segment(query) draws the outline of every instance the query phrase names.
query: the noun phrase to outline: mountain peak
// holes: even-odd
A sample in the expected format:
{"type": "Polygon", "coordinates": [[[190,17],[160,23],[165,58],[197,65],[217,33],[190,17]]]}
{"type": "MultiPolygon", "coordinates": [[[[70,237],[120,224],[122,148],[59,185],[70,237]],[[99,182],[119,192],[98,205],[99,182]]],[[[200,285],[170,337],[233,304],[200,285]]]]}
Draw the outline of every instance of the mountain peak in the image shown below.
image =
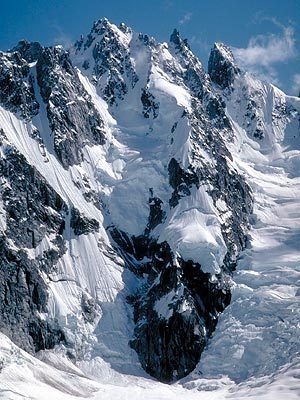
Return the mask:
{"type": "Polygon", "coordinates": [[[103,28],[107,29],[108,28],[112,25],[106,17],[104,17],[98,20],[94,21],[92,29],[92,32],[98,33],[100,29],[104,29],[103,28]]]}
{"type": "Polygon", "coordinates": [[[123,22],[118,27],[110,22],[107,18],[101,18],[93,23],[92,28],[90,32],[87,36],[81,35],[80,39],[76,41],[75,46],[76,52],[80,52],[87,49],[100,40],[104,37],[106,37],[105,41],[110,38],[114,38],[119,42],[127,46],[130,40],[132,34],[131,29],[127,27],[123,22]]]}
{"type": "Polygon", "coordinates": [[[208,72],[213,82],[220,86],[223,89],[230,87],[233,82],[235,77],[241,71],[236,64],[232,51],[229,47],[222,43],[215,43],[211,51],[208,64],[208,72]]]}
{"type": "Polygon", "coordinates": [[[186,48],[190,49],[189,45],[188,44],[187,39],[182,39],[179,32],[175,27],[170,37],[170,42],[174,44],[176,49],[181,50],[183,50],[186,46],[186,48]]]}
{"type": "Polygon", "coordinates": [[[18,43],[11,51],[13,52],[18,51],[22,58],[23,58],[29,63],[37,61],[43,49],[42,45],[38,42],[29,42],[26,40],[22,40],[18,42],[18,43]]]}
{"type": "Polygon", "coordinates": [[[180,43],[180,36],[179,32],[175,27],[170,37],[170,42],[174,43],[175,45],[179,45],[180,43]]]}

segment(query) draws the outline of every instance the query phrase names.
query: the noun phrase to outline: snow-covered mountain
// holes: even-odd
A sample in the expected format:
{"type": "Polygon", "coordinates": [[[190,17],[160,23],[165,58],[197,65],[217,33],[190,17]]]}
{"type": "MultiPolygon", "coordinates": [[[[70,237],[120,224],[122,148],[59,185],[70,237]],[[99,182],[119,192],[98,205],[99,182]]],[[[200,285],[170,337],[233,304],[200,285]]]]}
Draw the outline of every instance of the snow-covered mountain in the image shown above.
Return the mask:
{"type": "Polygon", "coordinates": [[[300,185],[300,99],[287,96],[274,86],[263,83],[238,68],[229,47],[216,43],[211,52],[207,71],[175,29],[168,43],[158,43],[151,37],[133,32],[123,24],[118,27],[103,19],[94,23],[92,30],[67,50],[61,46],[49,47],[22,41],[12,50],[0,53],[0,271],[1,386],[5,398],[49,398],[66,399],[70,396],[122,396],[116,386],[127,387],[128,397],[141,392],[143,398],[174,398],[178,396],[197,396],[197,390],[216,390],[216,395],[244,396],[257,385],[267,387],[272,396],[278,387],[286,387],[289,397],[299,394],[300,386],[294,379],[299,371],[300,185]],[[149,375],[163,382],[179,382],[169,388],[150,379],[149,375]]]}

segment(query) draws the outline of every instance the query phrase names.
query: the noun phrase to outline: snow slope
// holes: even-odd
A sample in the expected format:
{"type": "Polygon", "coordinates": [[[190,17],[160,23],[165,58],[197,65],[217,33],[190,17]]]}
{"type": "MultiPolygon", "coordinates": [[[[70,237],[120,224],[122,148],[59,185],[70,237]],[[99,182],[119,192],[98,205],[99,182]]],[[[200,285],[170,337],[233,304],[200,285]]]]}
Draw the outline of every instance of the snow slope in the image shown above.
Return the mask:
{"type": "MultiPolygon", "coordinates": [[[[236,136],[231,151],[235,165],[244,173],[254,193],[255,203],[252,228],[250,232],[251,240],[249,248],[244,251],[239,260],[238,268],[234,277],[233,298],[231,304],[220,318],[219,324],[199,364],[198,371],[208,376],[226,375],[238,383],[250,379],[260,381],[259,377],[276,373],[282,368],[289,368],[291,374],[299,368],[300,334],[300,244],[300,206],[299,195],[300,191],[299,152],[300,134],[291,138],[281,135],[285,131],[289,132],[288,120],[284,130],[275,123],[269,126],[267,141],[261,143],[249,138],[244,130],[235,123],[236,136]]],[[[277,89],[254,81],[263,90],[273,92],[274,100],[289,103],[290,99],[277,89]]],[[[291,99],[295,108],[300,109],[300,99],[291,99]]],[[[228,114],[235,114],[234,104],[228,104],[228,114]]],[[[295,388],[292,385],[290,396],[295,388]]]]}

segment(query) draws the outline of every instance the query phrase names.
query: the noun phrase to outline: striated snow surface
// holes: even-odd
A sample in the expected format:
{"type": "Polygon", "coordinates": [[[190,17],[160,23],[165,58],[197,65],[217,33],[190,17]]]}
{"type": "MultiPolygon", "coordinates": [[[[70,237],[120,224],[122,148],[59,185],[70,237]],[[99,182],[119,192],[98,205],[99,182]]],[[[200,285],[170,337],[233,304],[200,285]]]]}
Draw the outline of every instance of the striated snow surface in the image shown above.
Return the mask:
{"type": "MultiPolygon", "coordinates": [[[[249,248],[244,251],[239,260],[238,268],[234,276],[233,298],[231,303],[220,317],[219,323],[207,349],[203,354],[197,370],[207,376],[225,375],[237,382],[243,382],[250,379],[253,385],[265,385],[267,380],[262,377],[272,374],[278,378],[278,371],[288,371],[292,375],[295,367],[294,377],[299,379],[299,374],[295,371],[299,368],[300,332],[300,201],[300,171],[298,167],[299,157],[300,134],[292,137],[282,136],[283,127],[276,124],[267,126],[268,135],[265,142],[252,141],[239,126],[235,123],[236,137],[231,150],[234,162],[245,175],[254,192],[255,202],[252,228],[250,232],[251,240],[249,248]]],[[[270,86],[266,86],[256,81],[252,81],[262,90],[268,92],[267,96],[273,96],[273,101],[288,103],[292,100],[293,106],[299,110],[300,99],[290,99],[277,89],[270,86]]],[[[299,386],[291,385],[288,399],[300,394],[299,386]]],[[[236,110],[233,103],[228,105],[228,114],[234,116],[236,110]]],[[[284,131],[289,132],[290,127],[287,123],[284,131]]],[[[265,109],[265,113],[271,113],[271,109],[265,109]]],[[[241,92],[234,95],[240,97],[241,92]]]]}

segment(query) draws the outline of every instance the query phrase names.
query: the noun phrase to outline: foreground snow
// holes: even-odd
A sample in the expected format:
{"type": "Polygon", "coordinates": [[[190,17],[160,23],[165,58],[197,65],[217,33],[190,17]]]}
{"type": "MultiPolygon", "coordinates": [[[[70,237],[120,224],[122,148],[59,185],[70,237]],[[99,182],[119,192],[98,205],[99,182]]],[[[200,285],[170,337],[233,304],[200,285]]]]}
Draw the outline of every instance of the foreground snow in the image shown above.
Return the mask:
{"type": "Polygon", "coordinates": [[[111,375],[107,374],[107,383],[97,382],[83,375],[81,371],[65,358],[54,354],[45,352],[39,356],[48,362],[46,363],[29,355],[15,346],[8,338],[1,334],[0,339],[1,363],[2,370],[0,376],[0,398],[8,400],[34,399],[39,400],[53,399],[58,400],[79,399],[104,400],[108,399],[121,400],[133,400],[137,399],[162,400],[182,399],[191,400],[196,399],[200,400],[235,399],[244,399],[248,398],[270,400],[285,398],[291,400],[299,398],[300,388],[300,365],[295,362],[285,365],[277,373],[260,378],[247,380],[240,384],[236,384],[228,378],[199,379],[182,384],[166,385],[153,380],[134,376],[124,376],[111,371],[111,375]]]}

